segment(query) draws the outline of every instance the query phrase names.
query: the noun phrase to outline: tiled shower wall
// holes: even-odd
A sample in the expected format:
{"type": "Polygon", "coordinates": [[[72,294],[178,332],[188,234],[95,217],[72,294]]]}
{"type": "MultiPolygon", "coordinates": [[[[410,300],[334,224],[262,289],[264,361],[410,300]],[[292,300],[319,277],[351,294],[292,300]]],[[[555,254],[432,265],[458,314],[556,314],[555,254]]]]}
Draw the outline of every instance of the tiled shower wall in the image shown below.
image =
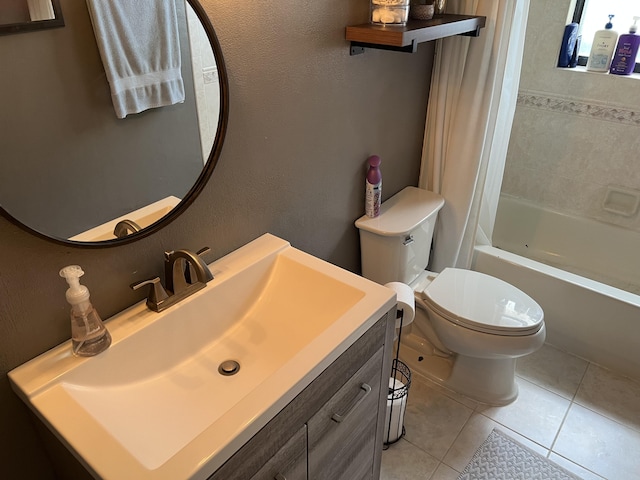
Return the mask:
{"type": "MultiPolygon", "coordinates": [[[[569,22],[573,12],[573,2],[569,0],[531,0],[518,102],[511,135],[502,189],[502,193],[525,199],[535,204],[568,214],[591,218],[640,231],[640,214],[632,213],[635,199],[640,197],[640,74],[628,77],[586,72],[582,69],[559,69],[555,67],[564,27],[569,22]]],[[[623,34],[628,26],[614,25],[623,34]]]]}

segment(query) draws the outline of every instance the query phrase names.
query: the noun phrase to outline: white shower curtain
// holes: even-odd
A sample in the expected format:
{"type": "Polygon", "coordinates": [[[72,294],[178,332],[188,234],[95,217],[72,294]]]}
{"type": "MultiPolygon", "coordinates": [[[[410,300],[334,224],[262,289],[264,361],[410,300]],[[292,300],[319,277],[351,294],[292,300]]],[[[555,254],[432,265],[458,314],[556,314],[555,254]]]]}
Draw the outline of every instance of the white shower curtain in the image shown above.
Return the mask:
{"type": "Polygon", "coordinates": [[[450,37],[437,42],[428,108],[419,186],[441,194],[445,199],[445,205],[439,214],[430,269],[437,272],[448,266],[470,268],[476,238],[481,242],[490,243],[499,196],[512,121],[515,110],[529,4],[529,0],[448,0],[447,13],[487,16],[486,25],[478,38],[450,37]]]}

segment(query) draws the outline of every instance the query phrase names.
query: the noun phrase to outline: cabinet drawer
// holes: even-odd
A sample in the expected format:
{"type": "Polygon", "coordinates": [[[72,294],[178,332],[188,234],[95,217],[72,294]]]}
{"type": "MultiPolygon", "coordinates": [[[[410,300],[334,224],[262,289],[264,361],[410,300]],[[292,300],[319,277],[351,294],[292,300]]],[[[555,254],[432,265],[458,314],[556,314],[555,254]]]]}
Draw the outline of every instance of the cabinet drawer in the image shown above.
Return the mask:
{"type": "Polygon", "coordinates": [[[305,424],[252,478],[251,476],[251,480],[307,480],[307,428],[305,424]]]}
{"type": "Polygon", "coordinates": [[[308,463],[310,480],[356,480],[372,478],[375,453],[375,443],[382,371],[383,348],[380,348],[373,357],[359,369],[356,373],[308,422],[308,463]]]}

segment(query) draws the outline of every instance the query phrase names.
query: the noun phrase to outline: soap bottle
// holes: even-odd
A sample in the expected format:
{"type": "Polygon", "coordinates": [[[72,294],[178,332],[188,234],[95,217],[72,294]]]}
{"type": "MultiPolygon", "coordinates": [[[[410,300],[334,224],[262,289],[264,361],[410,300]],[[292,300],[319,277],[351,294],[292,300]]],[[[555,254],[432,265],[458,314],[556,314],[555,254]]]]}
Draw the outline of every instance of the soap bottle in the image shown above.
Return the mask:
{"type": "Polygon", "coordinates": [[[382,188],[382,177],[380,169],[381,160],[379,156],[375,155],[371,155],[367,161],[369,166],[366,177],[365,212],[368,217],[377,217],[380,213],[382,188]]]}
{"type": "Polygon", "coordinates": [[[111,337],[95,309],[89,301],[90,294],[86,286],[80,284],[79,279],[84,273],[80,266],[72,265],[61,269],[59,273],[61,277],[65,278],[69,285],[66,295],[66,299],[71,305],[72,353],[77,356],[94,356],[106,350],[111,345],[111,337]]]}
{"type": "Polygon", "coordinates": [[[579,25],[576,23],[571,23],[565,27],[565,29],[561,46],[557,66],[561,68],[570,67],[576,48],[578,33],[578,29],[579,25]]]}
{"type": "Polygon", "coordinates": [[[613,30],[613,26],[611,21],[615,15],[609,15],[609,21],[603,30],[599,30],[595,33],[591,49],[586,68],[588,71],[599,72],[608,72],[610,66],[618,35],[616,31],[613,30]]]}
{"type": "Polygon", "coordinates": [[[610,73],[618,75],[630,75],[633,71],[635,67],[637,53],[640,46],[640,36],[636,34],[638,28],[636,24],[640,17],[635,16],[633,25],[631,25],[628,34],[620,35],[613,60],[611,64],[610,73]]]}

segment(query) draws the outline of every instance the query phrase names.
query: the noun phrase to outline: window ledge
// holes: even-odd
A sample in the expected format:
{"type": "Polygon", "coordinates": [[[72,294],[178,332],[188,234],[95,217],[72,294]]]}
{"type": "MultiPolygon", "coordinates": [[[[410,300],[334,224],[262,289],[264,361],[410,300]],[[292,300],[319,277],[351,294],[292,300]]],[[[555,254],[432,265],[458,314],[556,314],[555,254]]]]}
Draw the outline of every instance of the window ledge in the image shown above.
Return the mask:
{"type": "Polygon", "coordinates": [[[633,73],[630,75],[619,75],[611,74],[607,72],[596,72],[588,71],[585,66],[577,66],[574,68],[566,68],[556,67],[556,70],[562,71],[582,73],[604,77],[607,77],[619,79],[631,79],[640,80],[640,73],[633,73]]]}

